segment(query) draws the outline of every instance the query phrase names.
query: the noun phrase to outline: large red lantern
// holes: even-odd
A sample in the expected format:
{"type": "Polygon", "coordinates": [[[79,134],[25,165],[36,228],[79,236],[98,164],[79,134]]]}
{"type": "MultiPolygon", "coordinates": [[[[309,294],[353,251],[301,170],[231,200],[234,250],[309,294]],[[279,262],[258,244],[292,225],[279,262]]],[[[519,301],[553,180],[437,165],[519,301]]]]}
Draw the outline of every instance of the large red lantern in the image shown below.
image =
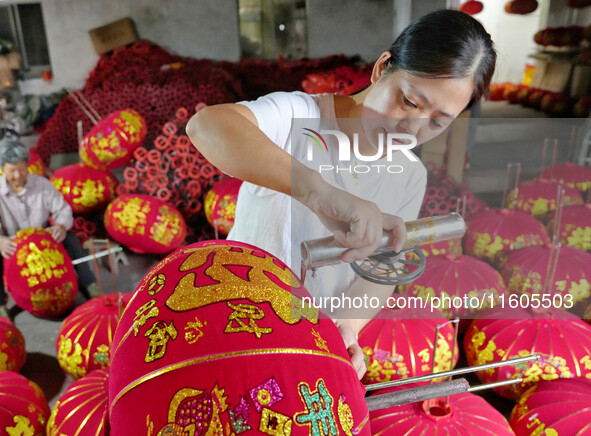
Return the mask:
{"type": "Polygon", "coordinates": [[[186,225],[183,216],[175,207],[156,197],[140,194],[127,194],[118,197],[109,204],[104,215],[105,228],[110,236],[118,242],[126,246],[131,250],[140,253],[164,254],[172,251],[182,243],[186,234],[186,225]]]}
{"type": "Polygon", "coordinates": [[[551,166],[544,168],[540,174],[540,178],[556,182],[569,187],[577,189],[582,192],[587,191],[591,186],[591,167],[587,167],[570,162],[551,166]]]}
{"type": "Polygon", "coordinates": [[[224,178],[208,191],[204,198],[204,209],[207,220],[217,231],[223,235],[227,235],[233,226],[234,222],[236,205],[239,191],[242,181],[234,178],[224,178]]]}
{"type": "MultiPolygon", "coordinates": [[[[504,416],[481,397],[471,393],[461,393],[448,397],[447,403],[444,398],[440,398],[378,410],[370,412],[370,422],[373,435],[436,436],[442,435],[469,436],[482,434],[500,436],[510,436],[514,434],[504,416]]],[[[419,386],[418,384],[410,384],[404,386],[377,391],[375,395],[382,394],[407,388],[413,388],[419,386]]]]}
{"type": "Polygon", "coordinates": [[[321,316],[311,305],[309,294],[287,266],[269,254],[250,245],[219,240],[195,244],[179,249],[154,267],[138,286],[120,321],[114,339],[110,370],[109,401],[111,436],[130,435],[149,428],[155,434],[239,434],[246,431],[273,435],[344,434],[369,435],[368,412],[364,399],[365,392],[350,361],[342,339],[333,321],[321,316]]]}
{"type": "Polygon", "coordinates": [[[21,332],[10,319],[4,317],[0,317],[0,371],[20,371],[26,360],[25,340],[21,332]]]}
{"type": "Polygon", "coordinates": [[[94,298],[77,307],[63,322],[56,341],[56,351],[59,364],[65,372],[78,379],[94,369],[108,368],[113,337],[119,318],[120,313],[127,304],[131,297],[131,293],[113,293],[94,298]]]}
{"type": "Polygon", "coordinates": [[[87,165],[96,169],[111,170],[126,165],[131,159],[133,152],[144,140],[147,134],[147,126],[143,117],[133,109],[124,109],[113,113],[98,122],[84,138],[79,150],[82,161],[87,165]]]}
{"type": "Polygon", "coordinates": [[[454,334],[453,327],[436,312],[432,318],[426,318],[409,309],[390,310],[384,309],[362,329],[359,335],[358,342],[363,351],[367,369],[363,383],[370,384],[427,374],[431,373],[432,369],[433,351],[435,347],[435,337],[437,325],[441,326],[437,338],[437,351],[435,355],[435,361],[434,372],[448,371],[458,362],[459,351],[455,351],[452,365],[452,345],[454,341],[454,334]]]}
{"type": "Polygon", "coordinates": [[[541,222],[522,212],[505,209],[491,209],[477,214],[467,220],[467,229],[464,244],[465,253],[472,255],[479,259],[486,261],[498,267],[504,265],[508,253],[519,248],[538,245],[545,245],[550,242],[547,230],[541,222]]]}
{"type": "MultiPolygon", "coordinates": [[[[556,210],[556,200],[559,184],[548,180],[536,180],[534,181],[529,181],[519,184],[516,189],[512,190],[507,197],[507,203],[510,209],[520,210],[527,213],[540,220],[547,220],[549,212],[556,210]]],[[[579,191],[575,188],[571,188],[567,186],[562,186],[565,191],[564,198],[564,206],[584,203],[583,199],[579,191]]]]}
{"type": "MultiPolygon", "coordinates": [[[[590,204],[565,206],[562,212],[560,229],[558,231],[558,237],[560,242],[565,245],[587,251],[591,251],[591,202],[590,204]]],[[[553,231],[555,225],[554,216],[548,224],[548,229],[553,231]]]]}
{"type": "Polygon", "coordinates": [[[591,327],[587,324],[568,312],[550,309],[544,312],[527,311],[522,308],[509,311],[492,310],[481,314],[482,319],[475,319],[464,337],[464,347],[469,365],[476,365],[507,360],[539,353],[541,360],[519,366],[508,366],[477,372],[478,377],[485,383],[501,381],[518,377],[524,371],[523,382],[494,389],[502,396],[517,401],[523,392],[543,380],[555,380],[561,378],[591,378],[591,327]]]}
{"type": "Polygon", "coordinates": [[[37,228],[32,228],[19,231],[14,239],[16,246],[15,254],[4,260],[4,269],[7,287],[18,306],[34,315],[42,317],[52,317],[61,315],[73,305],[78,289],[77,279],[71,260],[63,246],[55,241],[48,230],[37,228]]]}
{"type": "Polygon", "coordinates": [[[108,386],[108,369],[99,369],[91,372],[79,380],[73,382],[55,403],[47,424],[47,436],[78,435],[84,434],[96,436],[106,436],[108,432],[108,396],[107,392],[108,386]]]}
{"type": "Polygon", "coordinates": [[[589,433],[591,429],[591,381],[582,379],[556,379],[558,380],[540,382],[537,386],[530,388],[524,393],[511,413],[510,423],[517,436],[542,435],[552,436],[565,435],[581,436],[589,433]]]}
{"type": "Polygon", "coordinates": [[[547,293],[552,294],[552,307],[558,307],[571,308],[579,302],[588,303],[591,296],[591,254],[571,247],[561,247],[554,273],[548,269],[548,265],[553,256],[551,246],[534,246],[514,251],[508,255],[506,264],[502,271],[502,275],[509,289],[514,292],[532,294],[538,293],[542,294],[547,293]],[[549,273],[552,278],[547,289],[543,289],[549,273]]]}
{"type": "Polygon", "coordinates": [[[45,436],[45,431],[46,423],[49,416],[49,407],[42,390],[36,383],[15,372],[7,371],[0,371],[0,430],[2,434],[10,436],[15,435],[45,436]]]}
{"type": "Polygon", "coordinates": [[[400,287],[399,291],[404,297],[418,296],[429,302],[433,297],[439,298],[441,302],[440,311],[445,318],[452,318],[456,317],[471,318],[482,309],[493,307],[499,299],[501,295],[505,294],[507,289],[502,277],[495,269],[485,262],[468,255],[449,255],[445,256],[433,256],[428,258],[425,272],[417,279],[400,287]]]}
{"type": "Polygon", "coordinates": [[[59,169],[54,172],[50,179],[54,186],[63,196],[66,201],[71,207],[74,213],[86,213],[99,210],[107,205],[115,195],[115,189],[118,183],[116,178],[109,172],[95,169],[80,163],[67,166],[59,169]]]}

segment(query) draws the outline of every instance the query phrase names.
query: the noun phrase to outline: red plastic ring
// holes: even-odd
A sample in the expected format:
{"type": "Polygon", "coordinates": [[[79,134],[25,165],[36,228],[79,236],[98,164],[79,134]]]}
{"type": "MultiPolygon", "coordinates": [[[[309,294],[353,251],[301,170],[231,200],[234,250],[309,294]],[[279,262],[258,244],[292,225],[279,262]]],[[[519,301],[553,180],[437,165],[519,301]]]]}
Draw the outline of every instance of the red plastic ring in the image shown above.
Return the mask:
{"type": "Polygon", "coordinates": [[[162,156],[161,152],[159,150],[153,149],[148,152],[147,160],[151,163],[156,164],[161,161],[162,156]]]}
{"type": "Polygon", "coordinates": [[[167,201],[170,199],[171,195],[171,193],[169,189],[165,187],[160,187],[162,188],[159,188],[155,196],[162,200],[167,201]]]}
{"type": "Polygon", "coordinates": [[[139,161],[140,160],[144,160],[147,154],[147,150],[143,147],[139,147],[135,149],[133,153],[135,159],[139,161]]]}
{"type": "Polygon", "coordinates": [[[168,148],[170,144],[169,138],[166,137],[162,135],[160,135],[154,139],[153,143],[157,150],[164,150],[168,148]]]}
{"type": "Polygon", "coordinates": [[[124,179],[127,180],[137,180],[138,174],[137,170],[135,168],[131,167],[126,167],[123,172],[124,179]]]}
{"type": "Polygon", "coordinates": [[[162,132],[167,136],[172,136],[176,134],[178,129],[175,123],[172,122],[168,122],[164,124],[162,128],[162,132]]]}

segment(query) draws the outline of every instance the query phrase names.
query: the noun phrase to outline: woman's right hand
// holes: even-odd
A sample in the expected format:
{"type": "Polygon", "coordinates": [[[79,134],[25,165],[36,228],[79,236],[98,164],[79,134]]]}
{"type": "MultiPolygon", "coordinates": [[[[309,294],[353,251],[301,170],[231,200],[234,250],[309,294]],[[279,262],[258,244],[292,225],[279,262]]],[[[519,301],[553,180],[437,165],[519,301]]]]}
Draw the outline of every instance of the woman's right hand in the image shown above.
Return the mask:
{"type": "Polygon", "coordinates": [[[14,254],[16,250],[16,244],[13,240],[14,237],[10,237],[0,236],[0,252],[3,258],[7,258],[14,254]]]}
{"type": "Polygon", "coordinates": [[[350,248],[342,256],[342,260],[348,263],[358,260],[363,260],[377,249],[381,245],[382,236],[385,231],[392,232],[393,240],[392,247],[394,251],[399,252],[406,242],[406,228],[402,219],[393,215],[382,213],[375,203],[360,198],[328,184],[319,177],[312,177],[308,180],[305,194],[301,196],[302,202],[315,213],[327,228],[333,233],[336,240],[345,247],[350,248]]]}

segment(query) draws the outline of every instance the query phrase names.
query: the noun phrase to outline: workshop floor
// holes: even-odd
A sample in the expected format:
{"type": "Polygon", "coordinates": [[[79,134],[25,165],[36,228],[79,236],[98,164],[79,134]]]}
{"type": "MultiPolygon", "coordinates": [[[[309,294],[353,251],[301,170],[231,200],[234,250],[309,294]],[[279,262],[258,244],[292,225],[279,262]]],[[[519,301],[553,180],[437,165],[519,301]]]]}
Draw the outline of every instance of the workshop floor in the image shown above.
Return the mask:
{"type": "MultiPolygon", "coordinates": [[[[471,152],[470,165],[464,175],[464,179],[476,196],[492,207],[500,206],[506,167],[507,163],[519,161],[523,163],[522,180],[527,180],[539,170],[541,145],[539,140],[540,130],[540,123],[531,121],[540,117],[539,113],[514,107],[508,108],[506,103],[494,104],[486,103],[483,108],[483,115],[491,119],[480,119],[475,145],[471,152]],[[506,120],[499,120],[494,117],[513,117],[506,120]]],[[[25,337],[28,356],[26,364],[21,373],[37,383],[43,390],[49,403],[53,406],[61,394],[73,381],[72,377],[64,374],[57,361],[55,348],[56,338],[63,318],[50,320],[35,317],[21,310],[11,301],[9,305],[14,321],[25,337]]],[[[116,278],[116,290],[113,285],[110,272],[102,261],[99,272],[106,293],[119,292],[132,292],[149,269],[158,262],[159,258],[154,256],[144,256],[126,252],[129,262],[127,266],[119,265],[120,271],[116,278]]],[[[568,144],[570,132],[565,129],[561,129],[550,120],[542,125],[547,130],[541,134],[555,138],[560,131],[560,144],[568,144]]],[[[484,395],[489,401],[506,415],[510,412],[511,404],[491,392],[484,395]]],[[[558,154],[558,162],[565,161],[568,154],[573,151],[563,145],[558,154]]],[[[76,301],[76,306],[84,303],[85,299],[80,294],[76,301]]]]}

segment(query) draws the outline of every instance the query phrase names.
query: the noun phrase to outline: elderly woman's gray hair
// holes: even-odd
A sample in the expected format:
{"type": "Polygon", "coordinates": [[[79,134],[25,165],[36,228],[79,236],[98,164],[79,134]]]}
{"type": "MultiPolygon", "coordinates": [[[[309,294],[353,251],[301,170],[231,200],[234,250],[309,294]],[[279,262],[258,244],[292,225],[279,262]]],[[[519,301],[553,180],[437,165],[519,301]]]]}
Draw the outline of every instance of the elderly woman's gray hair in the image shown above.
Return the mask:
{"type": "Polygon", "coordinates": [[[24,145],[17,141],[11,139],[5,138],[0,140],[0,169],[2,169],[6,163],[13,164],[23,161],[29,163],[29,151],[24,145]]]}

